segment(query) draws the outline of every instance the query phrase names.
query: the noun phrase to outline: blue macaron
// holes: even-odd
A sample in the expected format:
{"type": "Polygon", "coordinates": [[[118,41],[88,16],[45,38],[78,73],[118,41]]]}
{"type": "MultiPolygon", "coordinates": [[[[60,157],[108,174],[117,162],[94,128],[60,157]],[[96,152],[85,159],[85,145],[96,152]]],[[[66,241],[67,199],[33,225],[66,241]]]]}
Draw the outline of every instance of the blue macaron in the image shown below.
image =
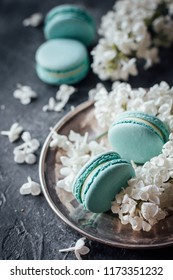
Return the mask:
{"type": "Polygon", "coordinates": [[[128,160],[133,160],[135,163],[142,164],[161,153],[163,145],[168,141],[169,135],[169,130],[167,126],[161,120],[154,116],[140,112],[126,112],[119,115],[115,122],[110,126],[108,133],[108,138],[111,145],[113,149],[121,155],[121,157],[125,158],[128,160]]]}
{"type": "Polygon", "coordinates": [[[67,84],[74,84],[80,81],[85,78],[88,73],[89,69],[89,59],[87,50],[85,46],[80,42],[75,40],[69,39],[55,39],[47,41],[40,46],[36,52],[35,58],[36,60],[36,71],[39,78],[46,83],[54,85],[67,84]]]}
{"type": "Polygon", "coordinates": [[[128,185],[128,180],[135,176],[135,172],[130,162],[121,158],[119,154],[112,152],[103,153],[95,157],[91,160],[85,164],[76,177],[73,184],[73,193],[76,199],[88,210],[95,213],[100,213],[105,212],[111,209],[111,204],[117,194],[124,188],[128,185]]]}
{"type": "Polygon", "coordinates": [[[92,45],[95,39],[96,33],[96,29],[95,24],[91,15],[84,9],[74,5],[60,5],[50,10],[45,19],[44,33],[47,40],[51,39],[60,38],[68,38],[75,39],[80,41],[87,46],[92,45]]]}

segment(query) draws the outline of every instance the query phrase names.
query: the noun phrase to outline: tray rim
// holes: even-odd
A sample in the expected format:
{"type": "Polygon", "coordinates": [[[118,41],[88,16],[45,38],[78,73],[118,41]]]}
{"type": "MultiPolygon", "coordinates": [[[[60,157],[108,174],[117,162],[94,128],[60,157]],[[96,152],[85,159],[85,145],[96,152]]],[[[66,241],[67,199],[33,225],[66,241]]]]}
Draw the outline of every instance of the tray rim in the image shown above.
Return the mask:
{"type": "MultiPolygon", "coordinates": [[[[50,195],[47,187],[45,178],[44,174],[45,166],[45,162],[46,156],[48,152],[52,133],[50,132],[46,138],[42,147],[39,160],[39,177],[42,191],[45,198],[51,208],[62,221],[82,235],[94,241],[99,242],[103,244],[108,245],[112,247],[117,247],[127,249],[155,249],[167,247],[173,245],[173,241],[164,242],[160,244],[156,243],[152,244],[145,245],[147,244],[125,244],[110,240],[97,237],[78,227],[69,220],[58,208],[55,204],[50,195]]],[[[70,111],[65,115],[57,122],[53,128],[56,131],[60,129],[63,125],[73,117],[78,114],[82,111],[88,108],[94,104],[94,100],[88,100],[76,106],[74,111],[70,111]]]]}

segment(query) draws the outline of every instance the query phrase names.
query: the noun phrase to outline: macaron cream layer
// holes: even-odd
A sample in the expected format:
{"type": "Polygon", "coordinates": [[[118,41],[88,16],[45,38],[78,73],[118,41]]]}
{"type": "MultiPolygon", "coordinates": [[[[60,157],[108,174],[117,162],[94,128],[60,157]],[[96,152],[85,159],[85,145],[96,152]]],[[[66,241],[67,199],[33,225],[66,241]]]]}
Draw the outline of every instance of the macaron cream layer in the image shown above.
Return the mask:
{"type": "Polygon", "coordinates": [[[57,85],[66,83],[67,84],[73,84],[81,80],[87,75],[89,67],[87,61],[80,65],[81,66],[74,68],[76,69],[70,69],[67,71],[53,71],[40,67],[37,63],[36,68],[37,72],[41,80],[45,81],[50,84],[57,84],[57,85]]]}

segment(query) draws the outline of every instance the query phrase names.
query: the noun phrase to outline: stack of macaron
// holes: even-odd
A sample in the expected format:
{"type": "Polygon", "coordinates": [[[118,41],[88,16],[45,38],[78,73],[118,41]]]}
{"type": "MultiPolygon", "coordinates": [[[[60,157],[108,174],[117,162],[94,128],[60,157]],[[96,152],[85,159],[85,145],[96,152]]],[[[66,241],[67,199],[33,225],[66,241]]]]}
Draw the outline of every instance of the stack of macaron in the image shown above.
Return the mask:
{"type": "Polygon", "coordinates": [[[96,29],[95,24],[90,14],[84,9],[74,5],[60,5],[50,10],[45,19],[44,30],[44,34],[47,41],[40,46],[36,52],[36,71],[38,76],[43,82],[54,85],[67,84],[75,84],[85,78],[88,73],[90,64],[89,61],[89,57],[87,47],[93,44],[95,39],[96,29]]]}
{"type": "Polygon", "coordinates": [[[131,163],[133,161],[137,164],[142,164],[161,153],[163,145],[168,141],[169,135],[169,129],[162,121],[155,116],[140,112],[127,112],[120,114],[110,127],[108,131],[108,140],[113,149],[114,150],[97,156],[86,164],[80,171],[76,177],[73,184],[73,193],[77,200],[88,210],[92,212],[99,213],[105,212],[111,209],[111,204],[117,194],[128,185],[128,180],[129,180],[136,175],[131,163]]]}

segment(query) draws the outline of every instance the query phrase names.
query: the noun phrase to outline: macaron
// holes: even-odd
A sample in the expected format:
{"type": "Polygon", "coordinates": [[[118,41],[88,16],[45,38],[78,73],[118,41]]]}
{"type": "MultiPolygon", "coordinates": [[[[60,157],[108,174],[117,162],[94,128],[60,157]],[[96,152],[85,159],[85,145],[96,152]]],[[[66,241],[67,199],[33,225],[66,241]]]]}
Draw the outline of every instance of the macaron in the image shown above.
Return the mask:
{"type": "Polygon", "coordinates": [[[45,19],[44,33],[47,40],[51,39],[60,38],[70,38],[75,39],[80,41],[87,46],[92,45],[95,39],[96,31],[95,23],[94,22],[92,17],[89,13],[89,12],[84,9],[74,5],[62,5],[55,7],[49,11],[45,19]]]}
{"type": "Polygon", "coordinates": [[[116,153],[111,151],[111,152],[102,153],[86,163],[80,171],[75,179],[72,187],[73,193],[78,202],[82,204],[86,209],[94,213],[102,213],[107,211],[111,209],[111,203],[115,198],[116,194],[120,192],[124,188],[128,185],[128,180],[135,176],[135,172],[130,162],[123,159],[121,159],[120,155],[116,153]]]}
{"type": "Polygon", "coordinates": [[[40,46],[36,52],[35,58],[36,60],[36,71],[38,76],[43,82],[54,85],[67,84],[72,84],[76,83],[85,78],[88,73],[89,69],[89,59],[87,50],[85,46],[80,42],[75,40],[69,39],[55,39],[47,41],[40,46]]]}
{"type": "Polygon", "coordinates": [[[121,155],[121,157],[131,160],[138,164],[142,164],[161,153],[163,145],[168,141],[169,135],[169,131],[167,126],[159,119],[155,116],[140,112],[127,112],[120,114],[110,127],[108,133],[108,139],[114,151],[115,151],[121,155]]]}

